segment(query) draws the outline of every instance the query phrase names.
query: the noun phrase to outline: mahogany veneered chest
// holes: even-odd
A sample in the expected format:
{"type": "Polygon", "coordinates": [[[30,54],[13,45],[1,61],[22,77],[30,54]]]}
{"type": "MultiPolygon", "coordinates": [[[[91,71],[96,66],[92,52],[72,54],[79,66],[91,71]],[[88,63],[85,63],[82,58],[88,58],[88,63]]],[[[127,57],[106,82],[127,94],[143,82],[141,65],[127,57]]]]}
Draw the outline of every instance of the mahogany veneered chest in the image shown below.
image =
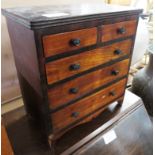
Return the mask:
{"type": "Polygon", "coordinates": [[[72,128],[80,124],[91,120],[99,114],[112,102],[117,101],[121,104],[124,95],[131,58],[139,16],[142,10],[132,8],[108,5],[106,4],[87,5],[83,4],[78,6],[52,6],[4,9],[3,13],[6,17],[14,55],[15,62],[23,97],[27,113],[41,122],[44,129],[50,141],[54,141],[67,131],[72,128]]]}

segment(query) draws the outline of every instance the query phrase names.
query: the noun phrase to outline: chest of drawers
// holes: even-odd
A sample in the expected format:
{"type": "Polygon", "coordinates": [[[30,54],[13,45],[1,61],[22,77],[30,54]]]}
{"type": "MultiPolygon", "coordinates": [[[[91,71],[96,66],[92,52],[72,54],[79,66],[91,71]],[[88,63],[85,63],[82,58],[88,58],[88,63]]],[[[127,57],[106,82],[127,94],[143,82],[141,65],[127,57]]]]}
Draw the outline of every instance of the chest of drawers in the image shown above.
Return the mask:
{"type": "Polygon", "coordinates": [[[50,141],[58,138],[68,130],[80,124],[91,120],[99,115],[111,103],[115,101],[122,102],[125,90],[130,63],[139,15],[143,10],[130,8],[114,6],[103,4],[97,5],[86,5],[84,4],[79,6],[39,7],[4,9],[3,13],[6,17],[14,55],[15,62],[24,102],[28,114],[40,122],[49,140],[50,141]]]}

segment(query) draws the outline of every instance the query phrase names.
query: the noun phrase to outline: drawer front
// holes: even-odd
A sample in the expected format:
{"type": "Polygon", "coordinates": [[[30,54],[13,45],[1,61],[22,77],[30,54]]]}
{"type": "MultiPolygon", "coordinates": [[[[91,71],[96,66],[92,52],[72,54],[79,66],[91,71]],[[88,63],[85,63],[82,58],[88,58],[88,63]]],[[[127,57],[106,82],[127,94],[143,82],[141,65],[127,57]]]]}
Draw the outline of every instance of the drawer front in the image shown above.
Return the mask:
{"type": "Polygon", "coordinates": [[[112,65],[95,71],[79,77],[75,79],[70,81],[56,86],[51,89],[48,90],[48,96],[50,104],[50,108],[53,109],[58,107],[62,105],[78,98],[81,96],[82,96],[103,85],[116,79],[126,75],[128,73],[129,59],[127,59],[116,63],[112,65]]]}
{"type": "Polygon", "coordinates": [[[130,54],[130,53],[132,41],[131,39],[116,43],[115,43],[111,45],[96,49],[86,52],[80,53],[82,54],[75,55],[61,59],[51,62],[50,62],[45,65],[46,69],[47,81],[49,85],[58,81],[74,75],[87,70],[94,67],[105,63],[112,60],[119,58],[128,54],[130,54]]]}
{"type": "Polygon", "coordinates": [[[59,111],[52,114],[52,120],[54,132],[57,132],[62,129],[66,127],[76,121],[101,107],[121,96],[124,92],[126,81],[126,79],[124,79],[94,94],[83,99],[59,111]]]}
{"type": "Polygon", "coordinates": [[[89,46],[95,44],[96,44],[97,40],[97,29],[95,28],[89,28],[91,29],[86,29],[69,32],[68,32],[57,34],[45,36],[43,37],[43,41],[44,53],[45,57],[47,57],[59,54],[70,51],[82,48],[82,47],[89,46]]]}
{"type": "Polygon", "coordinates": [[[128,21],[117,23],[107,25],[103,25],[102,28],[102,42],[106,42],[112,40],[124,37],[130,36],[135,34],[137,25],[137,21],[135,20],[131,20],[133,21],[128,21]]]}

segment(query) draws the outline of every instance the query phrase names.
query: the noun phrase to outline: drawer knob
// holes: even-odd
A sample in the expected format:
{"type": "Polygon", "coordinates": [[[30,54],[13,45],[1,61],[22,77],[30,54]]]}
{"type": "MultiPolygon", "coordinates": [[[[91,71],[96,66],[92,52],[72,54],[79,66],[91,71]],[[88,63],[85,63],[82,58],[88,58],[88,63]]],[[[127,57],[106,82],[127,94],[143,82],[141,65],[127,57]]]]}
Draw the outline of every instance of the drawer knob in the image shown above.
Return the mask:
{"type": "Polygon", "coordinates": [[[76,70],[80,69],[80,64],[74,64],[70,65],[70,70],[76,70]]]}
{"type": "Polygon", "coordinates": [[[118,28],[117,32],[120,34],[124,34],[126,31],[127,30],[123,27],[119,28],[118,28]]]}
{"type": "Polygon", "coordinates": [[[71,115],[71,117],[76,118],[79,116],[79,112],[73,112],[71,115]]]}
{"type": "Polygon", "coordinates": [[[119,72],[118,70],[113,70],[111,73],[111,74],[116,76],[117,74],[118,76],[119,72]]]}
{"type": "Polygon", "coordinates": [[[117,49],[114,51],[115,56],[116,55],[119,55],[123,52],[121,50],[117,49]]]}
{"type": "Polygon", "coordinates": [[[79,46],[80,44],[80,39],[72,39],[71,41],[71,45],[75,46],[79,46]]]}
{"type": "Polygon", "coordinates": [[[108,94],[111,96],[115,96],[116,94],[116,92],[114,91],[112,91],[108,94]]]}
{"type": "Polygon", "coordinates": [[[78,88],[72,88],[68,91],[73,94],[79,93],[78,92],[78,88]]]}

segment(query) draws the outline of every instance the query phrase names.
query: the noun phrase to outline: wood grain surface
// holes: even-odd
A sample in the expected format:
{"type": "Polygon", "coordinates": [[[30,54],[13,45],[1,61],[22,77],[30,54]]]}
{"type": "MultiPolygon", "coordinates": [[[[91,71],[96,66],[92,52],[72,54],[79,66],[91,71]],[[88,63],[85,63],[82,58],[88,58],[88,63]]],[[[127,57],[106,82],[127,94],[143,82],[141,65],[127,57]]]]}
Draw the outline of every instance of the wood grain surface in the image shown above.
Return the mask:
{"type": "Polygon", "coordinates": [[[56,108],[62,105],[78,98],[92,91],[97,88],[102,86],[116,79],[126,75],[128,71],[129,59],[125,59],[125,60],[118,62],[110,66],[106,67],[103,68],[79,77],[70,81],[66,82],[62,84],[57,85],[54,87],[48,90],[48,95],[50,106],[51,110],[52,109],[56,108]],[[116,75],[114,75],[113,76],[112,71],[118,71],[120,72],[116,75]],[[77,89],[77,93],[75,93],[69,92],[73,89],[77,89]]]}
{"type": "Polygon", "coordinates": [[[81,53],[82,54],[75,55],[61,59],[56,61],[50,62],[45,65],[46,69],[47,79],[48,84],[50,84],[54,83],[58,81],[82,72],[94,67],[105,63],[115,59],[119,58],[128,54],[130,54],[131,47],[132,43],[132,41],[133,40],[129,39],[121,42],[119,42],[103,47],[99,48],[89,51],[81,53]],[[72,65],[80,65],[80,68],[76,70],[70,70],[70,66],[72,65]],[[115,54],[115,50],[118,49],[122,51],[122,53],[118,55],[115,54]]]}
{"type": "Polygon", "coordinates": [[[88,114],[93,111],[101,107],[106,105],[109,102],[121,96],[124,92],[126,81],[126,79],[124,79],[102,90],[75,103],[57,112],[56,112],[51,115],[53,126],[53,128],[54,132],[58,132],[61,129],[74,122],[88,114]],[[114,95],[110,94],[114,91],[114,95]]]}
{"type": "Polygon", "coordinates": [[[102,42],[106,42],[112,40],[125,37],[130,36],[135,34],[137,26],[137,20],[132,20],[130,21],[125,21],[117,23],[104,25],[102,27],[102,42]],[[125,30],[124,34],[123,32],[122,34],[118,32],[120,28],[124,28],[125,30]]]}
{"type": "Polygon", "coordinates": [[[91,29],[86,29],[74,31],[68,32],[57,34],[44,36],[43,38],[43,42],[44,50],[45,57],[47,57],[62,53],[77,49],[79,49],[83,47],[96,44],[97,40],[97,28],[89,28],[91,29]],[[74,39],[79,39],[80,41],[79,45],[76,46],[71,44],[71,41],[74,39]]]}
{"type": "Polygon", "coordinates": [[[40,75],[39,66],[36,48],[35,44],[35,40],[33,31],[26,28],[10,20],[7,20],[8,28],[12,46],[17,72],[21,73],[21,74],[35,90],[38,94],[41,94],[40,75]]]}

